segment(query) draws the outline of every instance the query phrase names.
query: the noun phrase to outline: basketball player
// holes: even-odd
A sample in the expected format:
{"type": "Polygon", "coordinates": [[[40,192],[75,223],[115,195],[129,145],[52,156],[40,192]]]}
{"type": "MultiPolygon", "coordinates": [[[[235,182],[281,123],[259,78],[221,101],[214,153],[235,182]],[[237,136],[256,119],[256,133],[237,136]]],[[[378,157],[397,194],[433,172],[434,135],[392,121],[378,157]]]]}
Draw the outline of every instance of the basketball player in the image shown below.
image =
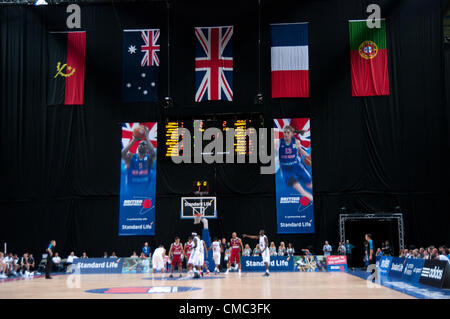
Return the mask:
{"type": "Polygon", "coordinates": [[[127,184],[132,185],[134,193],[140,195],[148,193],[148,186],[151,181],[151,171],[156,155],[155,150],[149,138],[149,130],[145,125],[145,139],[140,141],[135,155],[129,151],[133,144],[139,140],[133,135],[133,138],[127,146],[125,146],[121,153],[122,158],[126,165],[128,174],[127,179],[127,184]]]}
{"type": "Polygon", "coordinates": [[[293,138],[293,137],[296,132],[291,125],[286,125],[283,130],[284,132],[284,139],[275,140],[274,147],[278,148],[280,168],[283,177],[288,186],[292,187],[298,191],[303,196],[307,198],[311,201],[313,201],[313,197],[311,193],[303,188],[299,181],[303,181],[307,189],[312,190],[312,178],[300,158],[299,153],[307,158],[308,154],[302,148],[300,140],[293,138]]]}
{"type": "Polygon", "coordinates": [[[192,244],[193,238],[193,236],[189,236],[188,238],[188,242],[185,243],[184,248],[186,264],[186,268],[188,271],[188,273],[192,273],[192,268],[190,264],[188,263],[190,258],[193,242],[192,244]]]}
{"type": "Polygon", "coordinates": [[[162,274],[164,271],[164,258],[166,250],[165,249],[163,245],[158,245],[160,246],[156,249],[155,250],[152,256],[152,261],[153,273],[155,273],[157,271],[161,271],[162,274]]]}
{"type": "Polygon", "coordinates": [[[208,252],[206,246],[206,244],[200,238],[200,236],[195,233],[192,233],[193,239],[192,251],[188,262],[193,268],[194,274],[194,278],[199,278],[204,275],[202,273],[202,269],[204,262],[204,254],[206,251],[206,257],[208,256],[208,252]]]}
{"type": "Polygon", "coordinates": [[[269,268],[270,258],[269,247],[268,249],[269,244],[267,236],[264,234],[264,230],[260,230],[259,235],[260,236],[254,236],[243,234],[243,237],[246,238],[246,237],[252,239],[259,239],[259,245],[261,250],[261,254],[263,261],[265,265],[266,272],[265,272],[264,276],[269,276],[269,268]]]}
{"type": "Polygon", "coordinates": [[[169,259],[171,255],[172,256],[171,269],[171,273],[169,277],[173,279],[173,272],[176,265],[178,265],[179,277],[183,277],[182,276],[181,255],[183,254],[184,256],[184,250],[179,237],[175,237],[175,242],[171,244],[171,246],[169,250],[169,259]]]}
{"type": "Polygon", "coordinates": [[[231,255],[228,262],[227,270],[225,273],[227,275],[234,261],[238,264],[239,270],[239,274],[241,271],[240,254],[239,256],[240,251],[243,251],[243,246],[242,241],[239,237],[238,239],[236,232],[232,232],[232,237],[230,241],[231,245],[231,255]]]}
{"type": "Polygon", "coordinates": [[[214,239],[210,249],[212,249],[213,253],[213,259],[215,264],[215,268],[214,272],[216,275],[220,273],[219,264],[220,266],[221,254],[221,243],[216,236],[214,239]]]}

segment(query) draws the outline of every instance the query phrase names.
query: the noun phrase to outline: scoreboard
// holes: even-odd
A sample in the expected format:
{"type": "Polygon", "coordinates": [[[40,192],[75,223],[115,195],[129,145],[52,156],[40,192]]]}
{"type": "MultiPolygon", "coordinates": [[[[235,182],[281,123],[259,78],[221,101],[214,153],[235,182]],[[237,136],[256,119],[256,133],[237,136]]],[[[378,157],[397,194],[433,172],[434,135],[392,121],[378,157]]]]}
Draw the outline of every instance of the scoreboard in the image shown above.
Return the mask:
{"type": "Polygon", "coordinates": [[[203,140],[203,135],[208,128],[216,128],[219,130],[217,134],[212,136],[211,141],[222,137],[223,143],[223,155],[229,155],[231,149],[227,149],[226,140],[226,136],[230,129],[234,129],[233,147],[232,150],[235,156],[246,156],[254,154],[256,147],[251,140],[258,137],[258,128],[264,127],[264,119],[193,119],[181,121],[167,121],[164,128],[165,132],[165,157],[182,156],[185,150],[185,145],[191,146],[191,154],[194,154],[195,140],[195,136],[201,137],[201,143],[197,144],[202,146],[201,154],[204,155],[203,149],[211,140],[203,140]],[[188,131],[190,136],[180,135],[171,135],[179,128],[183,128],[188,131]],[[185,139],[190,138],[189,144],[185,139]],[[247,135],[247,128],[249,130],[247,135]]]}
{"type": "Polygon", "coordinates": [[[172,138],[172,134],[179,128],[184,128],[184,122],[174,121],[176,122],[166,122],[165,127],[165,156],[168,157],[183,155],[184,146],[183,135],[180,136],[176,139],[172,138]]]}

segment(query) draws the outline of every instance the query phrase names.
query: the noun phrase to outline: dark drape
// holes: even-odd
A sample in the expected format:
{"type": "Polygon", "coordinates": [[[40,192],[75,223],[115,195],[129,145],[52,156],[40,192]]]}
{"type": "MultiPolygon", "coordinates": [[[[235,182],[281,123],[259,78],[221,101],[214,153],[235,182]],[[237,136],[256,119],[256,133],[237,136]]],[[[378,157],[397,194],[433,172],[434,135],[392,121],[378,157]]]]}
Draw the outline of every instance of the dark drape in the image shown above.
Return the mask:
{"type": "Polygon", "coordinates": [[[405,216],[406,243],[416,245],[449,244],[449,159],[448,52],[444,53],[442,42],[442,3],[438,1],[407,0],[361,1],[285,1],[263,0],[259,9],[257,1],[232,1],[220,4],[209,1],[174,1],[168,6],[165,2],[82,5],[82,30],[87,31],[85,94],[84,106],[46,106],[47,78],[51,66],[47,65],[47,32],[65,30],[65,6],[0,6],[0,155],[0,242],[8,242],[9,249],[19,253],[28,250],[37,254],[43,252],[50,239],[56,239],[58,251],[64,255],[73,250],[78,254],[85,250],[89,256],[101,256],[104,250],[126,256],[148,241],[153,248],[160,243],[168,245],[177,234],[184,239],[195,228],[191,221],[179,220],[180,197],[191,193],[193,179],[207,179],[218,198],[218,220],[210,220],[211,236],[230,236],[231,232],[254,233],[265,227],[270,240],[292,242],[297,249],[312,245],[319,248],[325,239],[335,244],[338,239],[338,216],[342,205],[350,211],[367,212],[390,211],[398,204],[405,216]],[[274,117],[311,117],[315,221],[317,233],[305,235],[276,235],[275,185],[273,175],[261,175],[257,164],[175,164],[158,154],[156,233],[155,237],[118,237],[118,220],[120,165],[120,122],[141,121],[159,121],[158,149],[163,150],[163,125],[166,116],[184,118],[205,113],[261,112],[269,125],[274,117]],[[367,4],[379,3],[387,23],[387,41],[390,96],[355,98],[351,96],[348,20],[365,18],[367,4]],[[157,103],[121,104],[122,29],[161,27],[159,98],[169,95],[174,99],[174,108],[165,110],[157,103]],[[234,101],[194,104],[194,26],[211,26],[234,25],[234,101]],[[309,21],[310,75],[310,98],[271,100],[270,95],[270,23],[309,21]],[[259,91],[265,98],[263,105],[254,105],[254,98],[259,91]]]}

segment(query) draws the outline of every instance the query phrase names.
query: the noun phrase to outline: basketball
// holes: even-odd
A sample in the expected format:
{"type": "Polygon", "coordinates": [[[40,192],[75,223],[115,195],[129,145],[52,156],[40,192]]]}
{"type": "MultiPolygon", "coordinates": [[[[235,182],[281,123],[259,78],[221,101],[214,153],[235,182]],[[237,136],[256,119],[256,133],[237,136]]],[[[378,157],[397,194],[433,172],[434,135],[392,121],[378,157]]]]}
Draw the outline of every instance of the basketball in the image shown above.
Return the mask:
{"type": "Polygon", "coordinates": [[[140,125],[133,129],[133,135],[136,139],[141,140],[145,139],[145,127],[141,125],[140,125]]]}

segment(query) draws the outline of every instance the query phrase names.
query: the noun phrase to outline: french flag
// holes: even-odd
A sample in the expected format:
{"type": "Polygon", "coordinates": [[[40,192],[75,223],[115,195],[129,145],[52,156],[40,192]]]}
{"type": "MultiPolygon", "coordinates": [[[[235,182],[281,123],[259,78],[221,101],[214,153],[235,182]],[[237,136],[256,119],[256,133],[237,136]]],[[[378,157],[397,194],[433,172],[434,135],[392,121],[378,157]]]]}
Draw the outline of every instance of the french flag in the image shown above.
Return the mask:
{"type": "Polygon", "coordinates": [[[272,89],[272,98],[309,97],[309,66],[308,43],[308,23],[292,23],[290,24],[271,24],[271,67],[272,89]]]}

